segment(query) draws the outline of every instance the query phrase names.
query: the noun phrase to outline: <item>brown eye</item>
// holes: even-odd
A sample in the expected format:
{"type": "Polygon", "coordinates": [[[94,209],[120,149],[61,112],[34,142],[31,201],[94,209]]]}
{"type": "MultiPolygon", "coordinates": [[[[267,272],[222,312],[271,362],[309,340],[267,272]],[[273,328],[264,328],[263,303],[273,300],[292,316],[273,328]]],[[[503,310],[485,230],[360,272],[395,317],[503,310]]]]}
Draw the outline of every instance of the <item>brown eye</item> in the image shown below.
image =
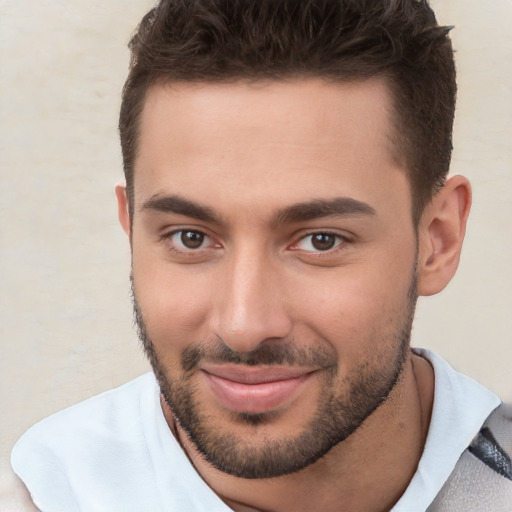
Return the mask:
{"type": "Polygon", "coordinates": [[[305,236],[297,242],[293,249],[299,249],[299,250],[313,253],[326,252],[338,248],[338,246],[342,246],[347,240],[342,235],[326,232],[317,232],[305,236]]]}
{"type": "Polygon", "coordinates": [[[179,232],[181,233],[180,240],[184,247],[188,249],[196,249],[201,247],[204,242],[205,238],[205,234],[195,231],[184,231],[179,232]]]}
{"type": "Polygon", "coordinates": [[[336,244],[337,238],[336,236],[329,234],[319,233],[311,236],[311,244],[316,250],[321,251],[326,251],[333,248],[336,244]]]}

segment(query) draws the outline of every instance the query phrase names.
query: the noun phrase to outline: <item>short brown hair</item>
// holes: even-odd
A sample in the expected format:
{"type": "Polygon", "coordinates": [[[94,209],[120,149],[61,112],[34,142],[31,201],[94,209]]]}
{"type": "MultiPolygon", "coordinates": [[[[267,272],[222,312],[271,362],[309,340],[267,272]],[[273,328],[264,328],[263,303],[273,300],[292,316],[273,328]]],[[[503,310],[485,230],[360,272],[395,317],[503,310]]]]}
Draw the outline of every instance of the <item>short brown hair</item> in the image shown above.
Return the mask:
{"type": "Polygon", "coordinates": [[[133,216],[133,172],[137,153],[138,131],[146,92],[153,84],[179,81],[214,82],[269,79],[280,80],[296,77],[320,77],[335,81],[360,80],[376,76],[386,76],[394,98],[395,152],[408,170],[413,196],[413,215],[416,223],[424,207],[443,183],[449,170],[452,146],[451,141],[456,92],[455,69],[448,27],[439,26],[427,0],[162,0],[142,20],[130,43],[131,54],[130,71],[123,90],[119,127],[130,208],[133,216]]]}

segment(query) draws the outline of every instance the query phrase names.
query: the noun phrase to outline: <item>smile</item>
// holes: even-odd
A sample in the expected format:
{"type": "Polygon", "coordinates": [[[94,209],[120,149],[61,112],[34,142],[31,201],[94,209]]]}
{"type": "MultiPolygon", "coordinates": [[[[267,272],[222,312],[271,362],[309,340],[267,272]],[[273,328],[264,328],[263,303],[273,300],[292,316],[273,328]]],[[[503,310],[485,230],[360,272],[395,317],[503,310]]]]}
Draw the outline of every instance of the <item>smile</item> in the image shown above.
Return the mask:
{"type": "Polygon", "coordinates": [[[312,377],[313,370],[297,368],[256,368],[235,366],[218,365],[202,368],[202,372],[211,390],[219,403],[228,409],[236,412],[259,413],[266,412],[283,405],[292,399],[303,384],[312,377]]]}

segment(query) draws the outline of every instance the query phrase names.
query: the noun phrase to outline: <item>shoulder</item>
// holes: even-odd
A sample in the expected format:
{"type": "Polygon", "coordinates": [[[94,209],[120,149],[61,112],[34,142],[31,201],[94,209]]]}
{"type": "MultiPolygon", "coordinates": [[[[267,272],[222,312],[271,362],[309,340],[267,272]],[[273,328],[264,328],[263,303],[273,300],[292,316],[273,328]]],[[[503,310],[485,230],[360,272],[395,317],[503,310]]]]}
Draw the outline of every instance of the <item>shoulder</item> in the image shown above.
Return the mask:
{"type": "Polygon", "coordinates": [[[502,404],[491,414],[469,447],[468,450],[473,456],[497,474],[509,480],[512,487],[512,404],[502,404]]]}
{"type": "Polygon", "coordinates": [[[37,423],[26,432],[17,443],[13,452],[15,454],[27,444],[34,443],[60,446],[68,440],[75,443],[86,436],[93,435],[97,438],[115,436],[132,435],[134,424],[133,420],[139,415],[139,404],[141,395],[152,390],[154,383],[153,374],[147,373],[119,387],[100,394],[56,413],[37,423]]]}
{"type": "Polygon", "coordinates": [[[26,485],[34,498],[52,499],[52,489],[58,490],[59,506],[67,511],[78,510],[78,505],[74,502],[77,483],[83,489],[87,489],[87,481],[94,477],[95,482],[92,486],[100,485],[119,472],[118,468],[141,452],[145,454],[145,443],[140,411],[141,403],[150,400],[158,401],[158,389],[153,376],[149,373],[137,378],[118,388],[108,391],[65,409],[39,422],[29,429],[17,442],[12,452],[11,463],[14,471],[26,485]],[[115,464],[116,472],[111,470],[115,464]]]}
{"type": "Polygon", "coordinates": [[[512,502],[512,404],[501,404],[490,415],[467,449],[463,453],[449,478],[431,506],[428,510],[432,512],[448,510],[456,512],[477,512],[485,509],[493,512],[509,510],[512,502]]]}

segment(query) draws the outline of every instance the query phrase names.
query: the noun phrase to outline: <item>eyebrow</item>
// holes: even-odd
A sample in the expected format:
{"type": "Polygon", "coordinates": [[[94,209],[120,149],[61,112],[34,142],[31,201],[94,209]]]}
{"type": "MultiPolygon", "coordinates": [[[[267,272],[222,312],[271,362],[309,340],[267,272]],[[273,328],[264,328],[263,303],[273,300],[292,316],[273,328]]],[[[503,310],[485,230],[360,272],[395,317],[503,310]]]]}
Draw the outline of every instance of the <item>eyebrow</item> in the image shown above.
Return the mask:
{"type": "MultiPolygon", "coordinates": [[[[337,197],[329,200],[317,199],[292,205],[278,210],[272,218],[271,223],[275,225],[295,223],[327,217],[343,217],[376,216],[376,210],[368,204],[349,197],[337,197]]],[[[220,219],[211,209],[177,195],[169,195],[163,196],[156,194],[144,203],[141,210],[150,210],[165,213],[182,215],[206,222],[221,223],[220,219]]]]}
{"type": "Polygon", "coordinates": [[[197,219],[198,220],[208,222],[219,222],[218,218],[210,208],[201,205],[177,195],[171,195],[161,196],[158,194],[153,196],[144,203],[141,210],[150,210],[165,213],[177,214],[197,219]]]}
{"type": "Polygon", "coordinates": [[[376,210],[368,204],[352,198],[346,197],[338,197],[328,200],[316,199],[308,202],[298,203],[282,209],[277,212],[273,219],[273,224],[282,224],[313,220],[325,217],[343,217],[376,216],[376,210]]]}

